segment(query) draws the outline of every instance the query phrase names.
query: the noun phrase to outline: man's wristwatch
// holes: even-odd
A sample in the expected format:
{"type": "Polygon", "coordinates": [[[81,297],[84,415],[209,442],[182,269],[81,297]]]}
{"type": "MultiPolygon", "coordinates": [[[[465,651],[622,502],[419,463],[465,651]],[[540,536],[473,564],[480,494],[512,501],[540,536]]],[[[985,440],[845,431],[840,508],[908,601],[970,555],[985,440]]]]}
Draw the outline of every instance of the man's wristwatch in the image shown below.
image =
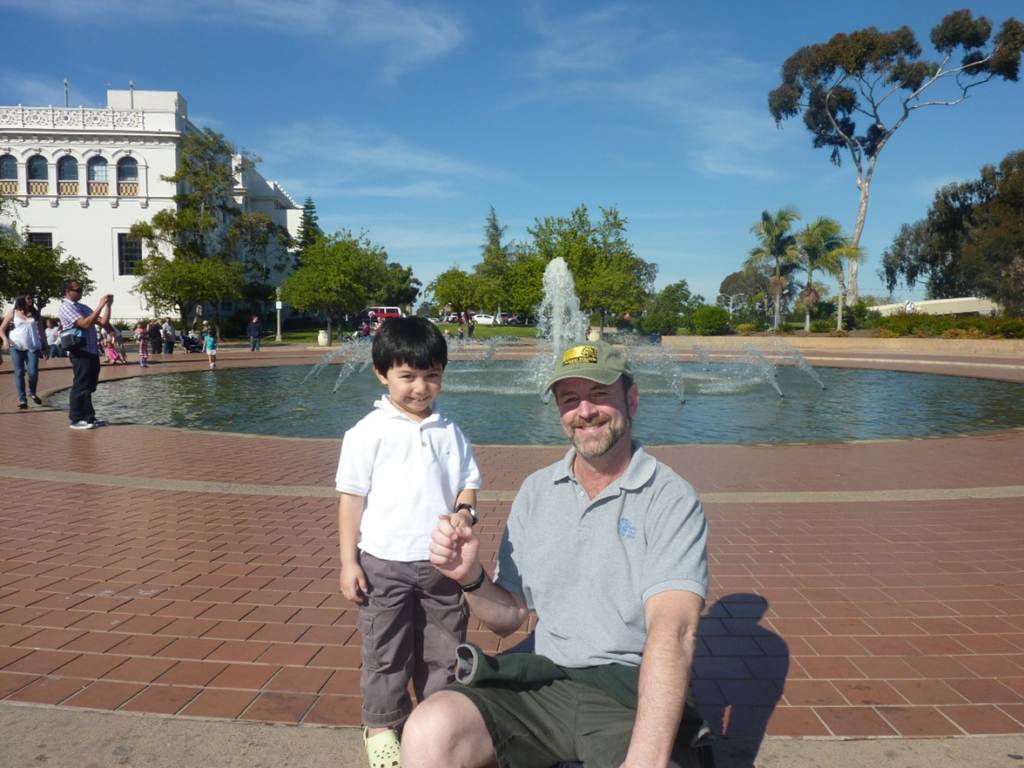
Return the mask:
{"type": "Polygon", "coordinates": [[[474,507],[468,503],[461,503],[455,507],[454,514],[464,510],[468,511],[471,517],[471,526],[479,522],[479,518],[474,507]]]}

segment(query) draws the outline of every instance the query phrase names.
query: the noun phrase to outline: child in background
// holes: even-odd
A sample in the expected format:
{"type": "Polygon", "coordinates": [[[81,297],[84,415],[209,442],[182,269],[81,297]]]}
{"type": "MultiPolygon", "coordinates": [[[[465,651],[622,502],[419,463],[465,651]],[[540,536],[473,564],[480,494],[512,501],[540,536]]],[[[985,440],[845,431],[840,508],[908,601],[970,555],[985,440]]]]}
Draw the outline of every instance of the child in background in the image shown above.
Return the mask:
{"type": "Polygon", "coordinates": [[[335,485],[340,492],[339,525],[341,564],[340,587],[345,598],[360,605],[358,625],[362,633],[362,676],[364,740],[371,767],[401,765],[397,730],[411,714],[410,679],[419,702],[454,680],[455,651],[466,635],[468,612],[460,585],[440,574],[429,561],[429,544],[440,514],[445,515],[460,529],[476,523],[475,502],[480,476],[470,444],[456,424],[435,407],[448,357],[447,343],[434,324],[424,317],[388,318],[374,337],[372,347],[374,371],[389,393],[375,403],[375,410],[345,433],[335,485]]]}
{"type": "Polygon", "coordinates": [[[148,324],[144,321],[140,321],[136,327],[134,333],[139,345],[139,357],[140,367],[144,368],[148,367],[148,340],[148,324]]]}
{"type": "Polygon", "coordinates": [[[49,318],[46,322],[46,330],[45,332],[47,344],[49,348],[49,358],[52,359],[62,356],[62,350],[60,345],[59,330],[58,324],[49,318]]]}
{"type": "Polygon", "coordinates": [[[204,326],[203,347],[208,357],[209,363],[209,367],[212,369],[216,368],[216,357],[217,353],[215,336],[212,330],[208,326],[204,326]]]}

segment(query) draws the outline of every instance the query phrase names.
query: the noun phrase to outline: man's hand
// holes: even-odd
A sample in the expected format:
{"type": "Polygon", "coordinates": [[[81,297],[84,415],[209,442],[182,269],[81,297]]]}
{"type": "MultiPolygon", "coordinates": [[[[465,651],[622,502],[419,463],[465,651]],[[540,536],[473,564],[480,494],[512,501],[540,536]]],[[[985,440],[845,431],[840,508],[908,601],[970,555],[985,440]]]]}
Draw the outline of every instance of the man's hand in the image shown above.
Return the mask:
{"type": "Polygon", "coordinates": [[[344,597],[353,602],[360,605],[365,604],[367,591],[368,587],[364,571],[358,564],[354,563],[347,565],[343,564],[340,579],[340,587],[344,597]]]}
{"type": "Polygon", "coordinates": [[[431,535],[430,552],[430,561],[440,573],[460,583],[468,583],[479,574],[478,567],[479,539],[459,512],[453,515],[440,515],[438,526],[431,535]]]}

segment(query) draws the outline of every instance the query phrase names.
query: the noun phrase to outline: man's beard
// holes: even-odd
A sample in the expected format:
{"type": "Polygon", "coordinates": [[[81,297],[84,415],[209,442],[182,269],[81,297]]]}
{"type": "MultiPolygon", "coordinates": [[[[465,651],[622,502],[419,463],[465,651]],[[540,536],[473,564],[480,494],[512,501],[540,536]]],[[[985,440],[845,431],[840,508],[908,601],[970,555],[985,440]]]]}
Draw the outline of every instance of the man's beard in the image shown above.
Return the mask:
{"type": "Polygon", "coordinates": [[[586,459],[592,459],[604,455],[614,447],[620,439],[628,433],[630,420],[626,419],[620,424],[615,424],[610,420],[606,421],[607,428],[598,435],[593,435],[586,433],[582,433],[576,428],[594,425],[593,421],[589,422],[578,420],[571,425],[571,431],[570,440],[578,455],[586,459]]]}

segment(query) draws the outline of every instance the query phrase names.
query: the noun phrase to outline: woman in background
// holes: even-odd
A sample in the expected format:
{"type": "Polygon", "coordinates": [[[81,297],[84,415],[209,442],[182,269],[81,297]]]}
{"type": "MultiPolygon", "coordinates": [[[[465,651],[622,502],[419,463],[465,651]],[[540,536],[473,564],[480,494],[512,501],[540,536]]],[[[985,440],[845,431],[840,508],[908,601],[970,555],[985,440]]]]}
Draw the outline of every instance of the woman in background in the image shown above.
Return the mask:
{"type": "Polygon", "coordinates": [[[34,303],[34,297],[25,291],[16,296],[14,306],[0,323],[0,339],[4,348],[10,353],[14,368],[15,385],[19,400],[18,409],[27,409],[27,398],[37,404],[43,403],[36,393],[39,363],[46,341],[40,321],[40,314],[34,303]],[[25,379],[27,373],[28,391],[26,395],[25,379]],[[13,324],[13,328],[8,335],[8,330],[13,324]]]}

